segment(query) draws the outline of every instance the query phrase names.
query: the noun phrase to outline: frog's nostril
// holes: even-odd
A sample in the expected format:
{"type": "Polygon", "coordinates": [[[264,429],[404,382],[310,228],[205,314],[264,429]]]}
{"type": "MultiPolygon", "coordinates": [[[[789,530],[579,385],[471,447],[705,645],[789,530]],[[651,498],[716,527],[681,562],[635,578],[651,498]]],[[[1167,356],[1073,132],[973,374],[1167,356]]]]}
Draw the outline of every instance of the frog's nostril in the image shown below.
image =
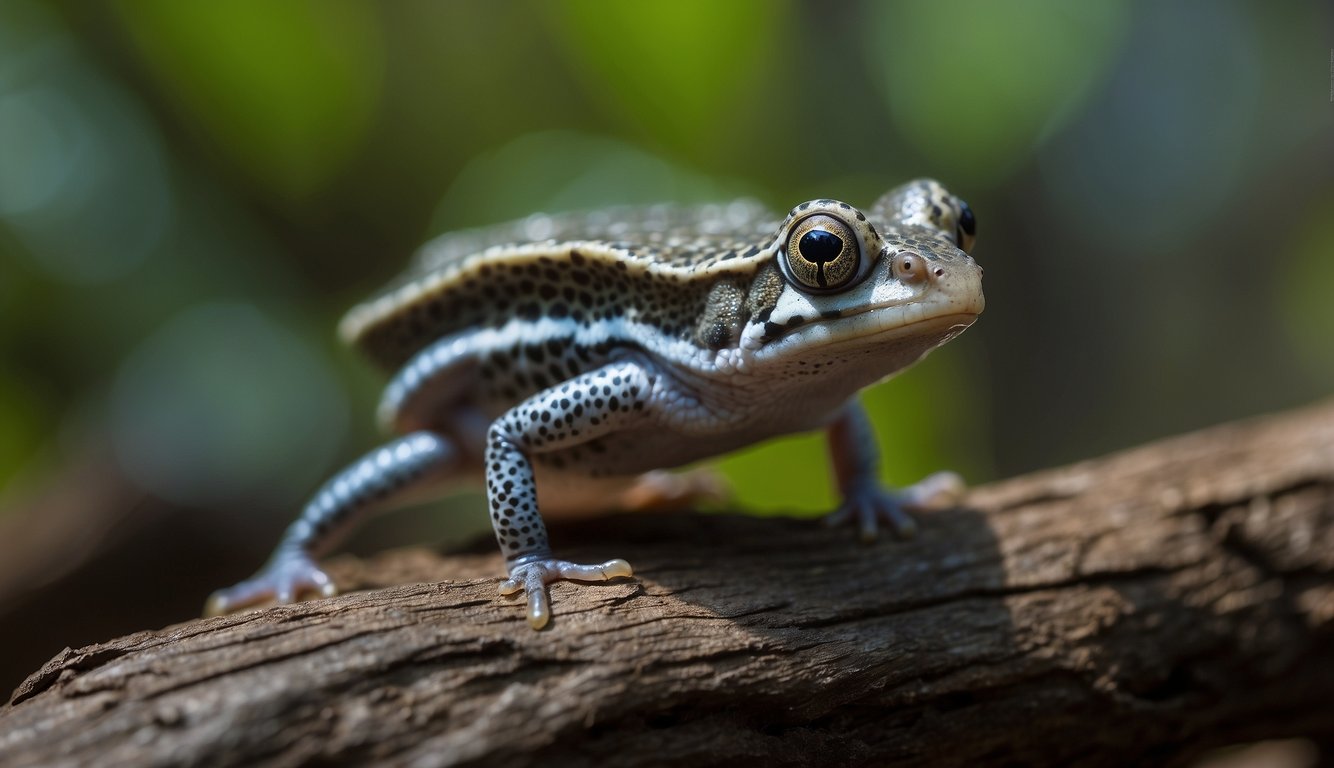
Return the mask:
{"type": "Polygon", "coordinates": [[[917,254],[909,252],[900,252],[894,258],[892,266],[894,274],[899,280],[908,283],[914,283],[927,279],[928,271],[924,259],[917,254]]]}
{"type": "Polygon", "coordinates": [[[938,278],[944,276],[944,269],[938,266],[934,271],[934,275],[938,278]]]}

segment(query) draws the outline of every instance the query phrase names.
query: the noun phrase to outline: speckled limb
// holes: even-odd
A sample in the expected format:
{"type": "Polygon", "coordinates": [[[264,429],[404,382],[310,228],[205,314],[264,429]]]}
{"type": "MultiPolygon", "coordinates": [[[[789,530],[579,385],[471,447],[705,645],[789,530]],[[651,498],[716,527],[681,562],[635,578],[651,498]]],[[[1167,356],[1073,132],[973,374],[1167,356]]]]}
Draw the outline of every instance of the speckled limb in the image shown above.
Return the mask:
{"type": "Polygon", "coordinates": [[[623,361],[589,372],[530,397],[496,420],[489,431],[485,461],[490,514],[498,543],[507,560],[510,578],[501,584],[501,594],[511,594],[523,588],[529,597],[529,622],[537,629],[545,625],[551,616],[544,585],[556,579],[604,580],[633,573],[625,560],[614,560],[594,567],[559,561],[552,556],[546,530],[538,509],[532,456],[592,441],[645,417],[652,393],[653,379],[637,362],[623,361]]]}
{"type": "Polygon", "coordinates": [[[830,525],[857,524],[862,540],[871,541],[877,538],[881,521],[887,524],[897,536],[907,538],[916,534],[917,525],[909,510],[946,507],[957,502],[964,490],[963,480],[953,472],[939,472],[896,492],[885,489],[879,479],[879,449],[872,427],[863,406],[854,398],[845,405],[827,429],[828,444],[837,481],[843,499],[839,509],[824,519],[830,525]]]}
{"type": "Polygon", "coordinates": [[[477,362],[476,353],[481,344],[478,333],[464,333],[454,335],[429,344],[404,365],[384,389],[377,411],[377,419],[382,429],[405,433],[429,427],[432,421],[450,413],[445,404],[467,391],[473,380],[473,372],[477,362]]]}
{"type": "Polygon", "coordinates": [[[315,558],[334,546],[343,534],[369,513],[384,510],[427,495],[443,480],[458,469],[460,453],[447,438],[431,432],[419,431],[392,441],[364,456],[325,484],[288,528],[267,564],[252,578],[234,586],[214,593],[209,600],[206,613],[215,615],[272,600],[280,604],[293,602],[308,591],[328,596],[336,593],[333,583],[314,562],[315,558]]]}

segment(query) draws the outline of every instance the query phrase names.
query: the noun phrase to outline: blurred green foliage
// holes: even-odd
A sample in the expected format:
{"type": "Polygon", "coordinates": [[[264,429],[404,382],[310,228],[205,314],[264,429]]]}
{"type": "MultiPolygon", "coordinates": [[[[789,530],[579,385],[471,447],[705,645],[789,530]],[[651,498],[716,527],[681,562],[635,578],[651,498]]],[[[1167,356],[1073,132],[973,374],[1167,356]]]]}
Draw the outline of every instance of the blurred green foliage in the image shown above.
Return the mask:
{"type": "MultiPolygon", "coordinates": [[[[1275,284],[1276,293],[1268,300],[1281,307],[1291,340],[1305,370],[1323,380],[1334,382],[1334,355],[1330,352],[1334,344],[1334,194],[1327,193],[1323,198],[1313,201],[1294,243],[1290,265],[1275,284]]],[[[1255,267],[1262,270],[1268,268],[1263,259],[1257,259],[1255,267]]]]}
{"type": "Polygon", "coordinates": [[[358,149],[374,119],[384,68],[383,38],[373,6],[350,0],[264,2],[260,0],[218,3],[181,3],[170,0],[133,1],[116,4],[121,26],[145,68],[177,115],[242,166],[254,183],[282,195],[301,197],[316,193],[340,170],[347,157],[358,149]]]}
{"type": "Polygon", "coordinates": [[[1113,64],[1127,32],[1131,7],[1119,0],[1059,4],[1044,0],[1013,0],[1001,3],[978,0],[946,0],[936,3],[871,3],[864,35],[868,56],[896,125],[937,170],[931,171],[948,179],[958,176],[993,185],[1026,162],[1044,137],[1057,130],[1078,110],[1113,64]]]}
{"type": "Polygon", "coordinates": [[[752,124],[743,112],[755,102],[752,95],[767,87],[791,30],[792,6],[784,0],[733,0],[721,3],[708,0],[681,0],[677,2],[609,3],[598,0],[574,0],[541,5],[563,52],[586,87],[605,113],[654,141],[700,160],[721,157],[740,143],[754,140],[746,131],[752,124]]]}

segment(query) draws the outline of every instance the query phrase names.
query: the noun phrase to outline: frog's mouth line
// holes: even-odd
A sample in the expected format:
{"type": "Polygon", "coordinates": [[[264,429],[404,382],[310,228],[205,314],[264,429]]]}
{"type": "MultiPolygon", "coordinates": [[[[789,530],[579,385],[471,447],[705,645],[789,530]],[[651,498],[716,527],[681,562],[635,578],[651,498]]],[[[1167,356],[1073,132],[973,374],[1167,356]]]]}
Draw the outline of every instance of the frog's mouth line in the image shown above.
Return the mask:
{"type": "Polygon", "coordinates": [[[922,355],[960,335],[978,318],[978,312],[953,312],[933,316],[888,328],[876,323],[861,324],[856,328],[836,327],[830,322],[817,322],[805,325],[763,345],[753,353],[757,364],[772,364],[787,358],[799,358],[808,355],[843,357],[881,350],[886,354],[900,357],[907,354],[909,358],[894,366],[894,371],[905,368],[922,355]]]}
{"type": "MultiPolygon", "coordinates": [[[[982,312],[980,298],[969,305],[948,308],[954,310],[919,317],[909,320],[906,316],[911,309],[924,310],[922,305],[904,304],[864,308],[810,319],[799,317],[782,324],[766,322],[762,333],[756,339],[760,345],[757,352],[762,355],[781,355],[794,345],[795,340],[803,338],[822,345],[834,346],[871,338],[881,341],[894,341],[904,337],[930,334],[937,331],[960,326],[960,332],[970,326],[982,312]],[[889,323],[858,322],[855,317],[878,315],[887,319],[889,323]],[[900,309],[905,311],[896,313],[888,310],[900,309]]],[[[957,332],[946,337],[952,338],[957,332]]]]}

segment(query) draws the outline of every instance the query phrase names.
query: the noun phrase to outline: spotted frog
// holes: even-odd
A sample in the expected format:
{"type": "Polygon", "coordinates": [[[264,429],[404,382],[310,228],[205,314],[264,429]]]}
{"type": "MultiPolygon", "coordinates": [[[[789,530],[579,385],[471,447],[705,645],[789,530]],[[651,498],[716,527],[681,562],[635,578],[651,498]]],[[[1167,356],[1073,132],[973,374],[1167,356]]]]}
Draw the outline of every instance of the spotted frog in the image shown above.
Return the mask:
{"type": "Polygon", "coordinates": [[[542,514],[689,502],[712,487],[697,474],[662,471],[788,433],[824,429],[843,501],[827,520],[857,526],[863,538],[874,539],[882,523],[904,536],[914,531],[911,509],[952,504],[963,488],[957,475],[942,472],[896,492],[879,484],[877,444],[857,392],[901,371],[969,327],[983,310],[982,269],[969,257],[977,226],[970,207],[933,180],[916,180],[892,190],[865,211],[826,198],[798,204],[781,222],[756,203],[607,209],[587,214],[539,215],[498,227],[447,234],[426,245],[407,274],[344,317],[341,335],[393,375],[379,404],[379,420],[396,438],[350,465],[316,492],[257,576],[212,595],[208,611],[217,614],[272,601],[285,604],[307,595],[333,595],[336,587],[315,561],[364,515],[430,497],[460,478],[484,478],[492,527],[508,567],[500,594],[526,592],[528,622],[540,630],[551,617],[546,585],[554,580],[600,581],[633,575],[626,560],[583,565],[559,559],[549,546],[542,514]]]}

